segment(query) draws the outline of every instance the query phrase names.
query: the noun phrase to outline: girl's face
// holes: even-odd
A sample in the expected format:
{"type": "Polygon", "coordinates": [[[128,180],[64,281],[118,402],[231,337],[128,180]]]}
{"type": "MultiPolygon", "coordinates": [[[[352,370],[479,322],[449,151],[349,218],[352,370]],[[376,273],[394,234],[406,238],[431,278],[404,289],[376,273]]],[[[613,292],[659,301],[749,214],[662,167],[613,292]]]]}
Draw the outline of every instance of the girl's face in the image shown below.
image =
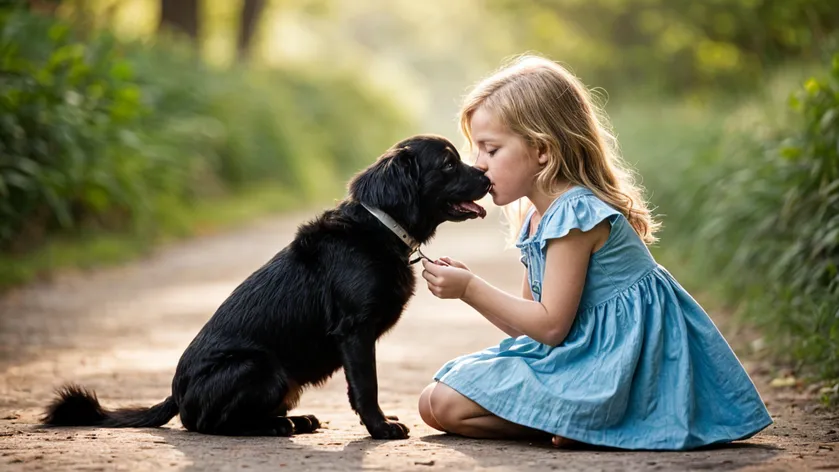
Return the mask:
{"type": "Polygon", "coordinates": [[[538,172],[547,161],[547,155],[539,153],[538,149],[528,144],[525,140],[505,126],[482,106],[472,114],[470,122],[473,145],[477,152],[475,167],[485,171],[486,175],[492,183],[490,193],[496,205],[501,206],[511,203],[523,197],[532,197],[535,190],[535,179],[538,172]]]}

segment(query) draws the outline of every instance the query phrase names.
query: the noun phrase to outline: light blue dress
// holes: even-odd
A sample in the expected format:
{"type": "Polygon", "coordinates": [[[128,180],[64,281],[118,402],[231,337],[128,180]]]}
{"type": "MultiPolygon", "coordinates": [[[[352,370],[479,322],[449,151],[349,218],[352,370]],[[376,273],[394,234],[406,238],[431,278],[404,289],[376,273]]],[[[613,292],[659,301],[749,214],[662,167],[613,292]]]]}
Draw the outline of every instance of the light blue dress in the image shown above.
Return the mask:
{"type": "Polygon", "coordinates": [[[658,265],[624,216],[583,187],[575,187],[558,197],[545,212],[533,236],[529,237],[530,210],[517,243],[526,265],[534,301],[541,299],[547,240],[565,236],[572,228],[588,231],[604,220],[611,222],[611,232],[605,245],[591,257],[579,308],[571,329],[564,342],[553,348],[525,336],[504,339],[499,345],[449,361],[433,376],[494,414],[509,421],[589,444],[628,449],[680,450],[748,438],[773,423],[752,381],[708,315],[662,266],[658,265]]]}

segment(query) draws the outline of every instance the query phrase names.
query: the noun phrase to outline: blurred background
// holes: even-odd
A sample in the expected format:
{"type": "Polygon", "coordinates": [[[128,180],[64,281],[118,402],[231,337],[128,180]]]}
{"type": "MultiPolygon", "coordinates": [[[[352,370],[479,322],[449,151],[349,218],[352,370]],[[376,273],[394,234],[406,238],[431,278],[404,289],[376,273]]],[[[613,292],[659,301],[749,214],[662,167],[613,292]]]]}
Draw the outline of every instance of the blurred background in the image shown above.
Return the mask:
{"type": "Polygon", "coordinates": [[[762,333],[752,345],[823,379],[839,378],[839,55],[839,2],[832,0],[281,0],[0,0],[0,287],[7,289],[65,269],[90,267],[129,260],[168,240],[229,228],[264,215],[325,204],[344,195],[346,179],[396,141],[412,133],[439,132],[462,145],[455,118],[461,98],[471,86],[514,55],[533,51],[565,64],[593,90],[611,118],[627,161],[634,165],[665,228],[654,253],[707,307],[738,313],[737,319],[762,333]]]}

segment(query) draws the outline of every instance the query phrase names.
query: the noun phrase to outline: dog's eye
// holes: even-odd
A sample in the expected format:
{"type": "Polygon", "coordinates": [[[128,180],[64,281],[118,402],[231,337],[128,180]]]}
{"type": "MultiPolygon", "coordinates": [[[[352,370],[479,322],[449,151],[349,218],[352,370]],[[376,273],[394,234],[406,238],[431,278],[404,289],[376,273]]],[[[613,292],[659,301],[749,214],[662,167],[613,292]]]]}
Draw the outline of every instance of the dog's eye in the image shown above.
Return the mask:
{"type": "Polygon", "coordinates": [[[449,162],[444,165],[443,170],[447,172],[453,171],[455,168],[455,167],[454,163],[449,162]]]}

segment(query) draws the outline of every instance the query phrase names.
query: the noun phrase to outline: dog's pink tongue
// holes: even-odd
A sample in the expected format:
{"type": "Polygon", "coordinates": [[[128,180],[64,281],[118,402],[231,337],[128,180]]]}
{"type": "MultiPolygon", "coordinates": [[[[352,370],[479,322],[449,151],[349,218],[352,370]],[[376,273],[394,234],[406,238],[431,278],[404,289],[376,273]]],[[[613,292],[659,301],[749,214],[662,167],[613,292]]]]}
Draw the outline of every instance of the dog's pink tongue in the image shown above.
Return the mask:
{"type": "Polygon", "coordinates": [[[484,218],[486,215],[486,210],[481,206],[476,203],[472,202],[463,202],[458,204],[459,207],[472,212],[476,213],[480,218],[484,218]]]}

